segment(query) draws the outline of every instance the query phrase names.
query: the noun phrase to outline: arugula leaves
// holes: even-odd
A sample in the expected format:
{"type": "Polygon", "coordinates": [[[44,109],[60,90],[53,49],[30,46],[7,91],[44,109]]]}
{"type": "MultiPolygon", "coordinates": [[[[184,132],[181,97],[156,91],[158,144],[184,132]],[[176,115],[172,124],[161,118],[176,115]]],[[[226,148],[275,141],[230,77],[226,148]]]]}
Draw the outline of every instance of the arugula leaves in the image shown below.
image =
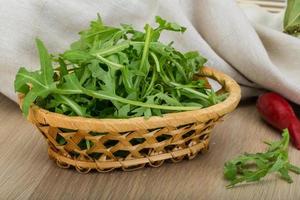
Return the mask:
{"type": "Polygon", "coordinates": [[[265,176],[270,173],[277,172],[283,180],[287,181],[288,183],[292,183],[292,180],[288,172],[291,171],[297,174],[300,174],[300,168],[289,163],[288,158],[289,133],[287,129],[284,129],[282,134],[283,138],[279,141],[276,141],[271,143],[265,142],[269,147],[267,151],[263,153],[259,153],[253,154],[246,153],[232,160],[225,163],[224,170],[224,175],[226,179],[230,181],[230,183],[227,187],[229,188],[234,186],[239,183],[244,182],[251,182],[258,181],[265,176]]]}
{"type": "Polygon", "coordinates": [[[56,86],[53,79],[54,71],[52,67],[52,63],[51,58],[42,42],[37,38],[36,42],[40,58],[41,70],[36,72],[29,72],[24,68],[20,68],[16,76],[15,85],[15,90],[19,92],[26,93],[23,103],[23,110],[25,115],[28,115],[29,108],[32,103],[39,97],[45,97],[51,93],[56,86]]]}
{"type": "Polygon", "coordinates": [[[72,44],[70,48],[61,54],[52,56],[48,53],[43,43],[37,38],[36,42],[40,58],[41,70],[30,72],[21,67],[15,78],[15,91],[25,94],[22,108],[24,115],[27,116],[32,102],[48,110],[68,115],[76,115],[90,117],[105,117],[122,118],[141,116],[149,117],[171,112],[199,109],[223,101],[227,94],[216,95],[214,91],[205,87],[205,82],[194,80],[195,75],[207,60],[194,51],[183,53],[177,50],[171,44],[164,44],[158,40],[163,31],[173,31],[182,33],[187,29],[175,23],[168,22],[160,17],[156,17],[157,27],[152,27],[147,23],[143,32],[134,29],[131,25],[123,24],[119,27],[112,27],[104,25],[99,15],[97,20],[91,22],[89,29],[80,32],[80,39],[72,44]]]}
{"type": "Polygon", "coordinates": [[[293,35],[297,37],[300,37],[300,0],[288,0],[287,3],[287,7],[285,12],[284,21],[284,32],[293,35]]]}

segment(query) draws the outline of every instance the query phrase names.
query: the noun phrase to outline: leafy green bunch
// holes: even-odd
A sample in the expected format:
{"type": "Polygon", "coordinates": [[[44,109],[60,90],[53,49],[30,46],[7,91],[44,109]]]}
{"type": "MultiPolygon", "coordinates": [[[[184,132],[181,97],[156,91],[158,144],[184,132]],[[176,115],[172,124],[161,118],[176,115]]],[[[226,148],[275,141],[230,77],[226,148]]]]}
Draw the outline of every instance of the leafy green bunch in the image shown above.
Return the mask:
{"type": "Polygon", "coordinates": [[[49,55],[43,43],[38,38],[36,42],[40,58],[41,69],[31,72],[22,67],[17,73],[15,81],[15,91],[25,94],[22,109],[27,116],[30,106],[33,102],[39,106],[54,112],[72,116],[76,115],[89,117],[110,118],[123,118],[139,116],[149,117],[154,115],[159,116],[165,113],[198,109],[218,103],[226,98],[226,94],[216,95],[214,91],[205,87],[205,81],[195,79],[195,75],[207,60],[195,51],[184,53],[177,50],[172,46],[173,42],[166,44],[158,41],[162,31],[183,32],[187,29],[175,23],[171,23],[157,16],[156,21],[158,26],[154,28],[146,24],[143,32],[134,29],[131,25],[123,24],[119,27],[113,27],[104,25],[99,15],[97,20],[91,22],[89,29],[80,32],[80,39],[72,44],[70,49],[61,54],[54,56],[49,55]]]}
{"type": "Polygon", "coordinates": [[[287,2],[287,6],[284,17],[284,32],[285,32],[296,37],[300,37],[300,0],[288,0],[287,2]]]}
{"type": "Polygon", "coordinates": [[[230,184],[226,187],[232,187],[237,184],[243,182],[251,182],[258,181],[265,176],[270,173],[278,172],[281,178],[289,183],[292,183],[292,180],[289,174],[289,170],[300,175],[300,168],[291,164],[288,159],[288,154],[289,134],[288,130],[284,129],[282,136],[283,136],[282,140],[276,141],[271,143],[265,142],[269,147],[267,151],[263,153],[259,153],[253,154],[246,153],[232,160],[225,163],[224,170],[224,174],[226,179],[230,181],[230,184]]]}

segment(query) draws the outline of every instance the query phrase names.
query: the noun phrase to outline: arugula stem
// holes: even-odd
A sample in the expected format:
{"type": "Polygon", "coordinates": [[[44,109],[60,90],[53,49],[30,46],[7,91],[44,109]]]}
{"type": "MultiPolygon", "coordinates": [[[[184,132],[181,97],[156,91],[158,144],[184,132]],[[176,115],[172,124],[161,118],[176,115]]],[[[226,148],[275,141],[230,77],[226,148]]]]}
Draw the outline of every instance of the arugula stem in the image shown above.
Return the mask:
{"type": "MultiPolygon", "coordinates": [[[[146,36],[144,45],[143,52],[140,65],[139,68],[140,71],[144,71],[143,68],[145,67],[147,59],[148,59],[149,47],[150,44],[152,31],[153,30],[147,23],[146,28],[146,36]]],[[[139,75],[135,81],[134,86],[135,87],[137,87],[139,84],[141,80],[141,78],[139,75]]]]}
{"type": "Polygon", "coordinates": [[[296,166],[289,163],[288,164],[288,169],[293,172],[297,174],[300,174],[300,169],[296,166]]]}
{"type": "Polygon", "coordinates": [[[120,69],[126,66],[119,64],[118,64],[111,61],[99,55],[96,55],[96,56],[99,60],[103,62],[109,66],[113,67],[117,69],[120,69]]]}
{"type": "Polygon", "coordinates": [[[154,84],[156,79],[157,79],[157,73],[154,67],[153,69],[153,74],[149,85],[144,95],[143,96],[143,97],[148,96],[153,89],[154,84]]]}
{"type": "Polygon", "coordinates": [[[169,76],[172,82],[176,81],[175,80],[175,76],[174,78],[172,71],[171,73],[171,69],[169,65],[167,68],[166,66],[166,72],[169,76]]]}
{"type": "Polygon", "coordinates": [[[80,85],[81,85],[89,78],[90,74],[88,68],[85,68],[83,74],[80,79],[80,85]]]}
{"type": "Polygon", "coordinates": [[[125,42],[120,43],[111,47],[106,48],[95,51],[93,51],[92,55],[97,56],[95,57],[100,56],[107,56],[112,54],[117,53],[129,47],[130,46],[130,42],[129,41],[125,41],[125,42]]]}
{"type": "Polygon", "coordinates": [[[159,62],[157,56],[152,52],[150,50],[150,54],[153,59],[154,60],[157,72],[160,73],[160,68],[159,65],[160,67],[159,62]]]}
{"type": "Polygon", "coordinates": [[[176,83],[172,81],[170,81],[170,80],[165,73],[162,67],[160,65],[161,77],[165,84],[177,87],[180,89],[181,89],[189,93],[192,93],[200,97],[203,101],[207,102],[209,98],[209,96],[199,92],[191,88],[186,87],[183,85],[176,83]]]}
{"type": "Polygon", "coordinates": [[[111,32],[113,32],[119,29],[113,28],[109,28],[102,30],[88,35],[82,38],[86,39],[93,36],[100,34],[111,32]]]}
{"type": "Polygon", "coordinates": [[[145,103],[137,101],[130,100],[122,97],[109,95],[101,92],[102,91],[94,91],[84,89],[85,92],[84,93],[95,98],[97,98],[111,100],[117,101],[125,104],[129,104],[142,107],[152,108],[166,110],[172,110],[176,111],[180,110],[183,111],[194,110],[198,109],[201,107],[196,107],[178,106],[166,106],[153,104],[145,103]]]}
{"type": "Polygon", "coordinates": [[[180,87],[179,88],[190,93],[192,93],[199,96],[200,97],[201,97],[207,100],[209,97],[208,95],[204,94],[193,89],[192,88],[184,87],[185,86],[174,82],[169,82],[170,84],[176,87],[180,87]]]}
{"type": "Polygon", "coordinates": [[[168,106],[152,104],[136,101],[131,100],[115,95],[113,95],[105,94],[105,92],[99,91],[94,91],[83,88],[80,90],[67,90],[55,89],[53,92],[60,94],[85,94],[92,97],[100,99],[104,99],[108,100],[117,101],[125,104],[129,104],[142,107],[153,108],[165,110],[172,110],[176,111],[180,110],[182,111],[195,110],[200,108],[202,107],[190,106],[192,107],[182,106],[168,106]]]}
{"type": "Polygon", "coordinates": [[[152,91],[155,81],[157,78],[157,72],[160,72],[159,62],[156,56],[153,52],[149,52],[154,61],[155,65],[155,68],[153,68],[153,72],[152,76],[151,81],[144,95],[143,94],[143,98],[150,94],[151,90],[152,91]]]}
{"type": "Polygon", "coordinates": [[[173,59],[170,60],[174,63],[178,70],[184,78],[185,81],[187,81],[187,77],[185,72],[182,66],[177,62],[173,59]]]}
{"type": "Polygon", "coordinates": [[[121,69],[121,71],[123,74],[123,75],[122,79],[126,90],[128,90],[128,92],[130,92],[134,91],[132,83],[128,80],[128,75],[129,77],[128,73],[128,69],[129,68],[125,67],[121,69]]]}
{"type": "Polygon", "coordinates": [[[84,92],[82,90],[78,89],[61,89],[55,88],[57,89],[53,89],[52,92],[55,94],[69,95],[76,94],[84,94],[84,92]]]}
{"type": "Polygon", "coordinates": [[[74,112],[78,115],[80,116],[84,116],[84,114],[81,109],[81,108],[76,102],[69,98],[63,95],[56,95],[57,98],[65,104],[71,107],[74,112]]]}

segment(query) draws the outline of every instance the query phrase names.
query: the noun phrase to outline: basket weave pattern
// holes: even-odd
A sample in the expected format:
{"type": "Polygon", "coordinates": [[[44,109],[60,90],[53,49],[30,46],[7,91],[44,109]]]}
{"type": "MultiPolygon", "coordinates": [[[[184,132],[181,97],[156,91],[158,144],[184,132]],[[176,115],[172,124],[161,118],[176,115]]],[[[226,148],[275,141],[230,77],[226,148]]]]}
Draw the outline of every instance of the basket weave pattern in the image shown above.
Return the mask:
{"type": "Polygon", "coordinates": [[[199,152],[207,150],[211,131],[215,124],[226,114],[233,110],[237,105],[240,99],[240,89],[236,82],[229,77],[215,70],[206,67],[201,70],[200,76],[213,78],[223,86],[222,90],[229,93],[228,98],[223,102],[207,108],[191,111],[167,114],[162,117],[152,117],[146,120],[142,117],[126,119],[99,119],[76,117],[72,117],[50,112],[33,105],[30,111],[29,120],[36,125],[47,141],[49,146],[48,151],[50,158],[53,158],[60,167],[64,168],[75,167],[77,171],[84,173],[88,173],[91,169],[95,169],[100,172],[105,172],[120,168],[126,171],[142,168],[147,164],[153,167],[161,166],[165,160],[170,160],[174,162],[180,161],[184,158],[193,159],[199,152]],[[58,141],[58,138],[63,138],[63,143],[58,141]]]}

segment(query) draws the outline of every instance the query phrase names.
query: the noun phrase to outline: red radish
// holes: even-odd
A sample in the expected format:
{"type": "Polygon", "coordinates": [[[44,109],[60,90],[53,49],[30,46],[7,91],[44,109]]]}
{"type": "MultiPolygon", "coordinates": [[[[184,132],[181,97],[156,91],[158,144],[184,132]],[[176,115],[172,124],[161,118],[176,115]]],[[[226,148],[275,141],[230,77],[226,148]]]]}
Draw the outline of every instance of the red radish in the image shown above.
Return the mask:
{"type": "Polygon", "coordinates": [[[281,130],[285,128],[288,128],[293,143],[296,148],[300,150],[300,122],[288,101],[278,94],[273,92],[272,92],[267,93],[262,95],[258,98],[256,106],[263,119],[273,126],[274,127],[281,130]]]}
{"type": "Polygon", "coordinates": [[[293,119],[288,127],[289,133],[291,137],[293,143],[296,148],[300,150],[300,121],[296,118],[294,119],[293,119]]]}

